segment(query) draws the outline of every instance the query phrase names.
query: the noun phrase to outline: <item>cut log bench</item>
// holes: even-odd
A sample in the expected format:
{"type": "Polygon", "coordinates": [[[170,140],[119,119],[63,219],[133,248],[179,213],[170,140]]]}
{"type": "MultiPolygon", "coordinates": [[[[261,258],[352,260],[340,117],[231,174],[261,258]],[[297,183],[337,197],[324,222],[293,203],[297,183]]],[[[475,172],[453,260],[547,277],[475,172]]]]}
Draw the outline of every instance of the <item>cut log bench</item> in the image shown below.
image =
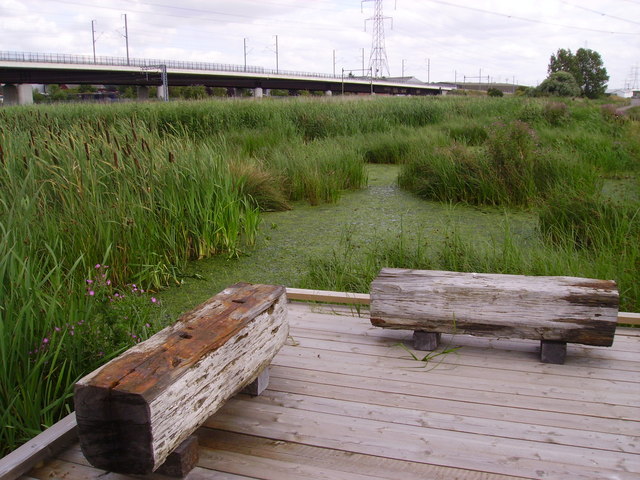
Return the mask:
{"type": "Polygon", "coordinates": [[[193,310],[181,316],[175,324],[166,328],[80,380],[75,386],[74,399],[81,448],[88,461],[96,467],[110,471],[131,474],[146,474],[154,471],[175,476],[184,476],[197,460],[197,444],[190,435],[230,398],[244,388],[250,386],[248,393],[257,395],[265,388],[268,377],[267,366],[288,338],[287,303],[285,287],[239,283],[228,288],[193,310]]]}
{"type": "Polygon", "coordinates": [[[616,283],[612,281],[572,277],[529,276],[383,268],[371,285],[370,317],[372,325],[384,328],[413,330],[414,346],[416,350],[433,350],[438,347],[441,333],[541,340],[540,356],[541,362],[561,364],[565,361],[567,343],[601,346],[612,346],[617,322],[619,298],[616,283]]]}

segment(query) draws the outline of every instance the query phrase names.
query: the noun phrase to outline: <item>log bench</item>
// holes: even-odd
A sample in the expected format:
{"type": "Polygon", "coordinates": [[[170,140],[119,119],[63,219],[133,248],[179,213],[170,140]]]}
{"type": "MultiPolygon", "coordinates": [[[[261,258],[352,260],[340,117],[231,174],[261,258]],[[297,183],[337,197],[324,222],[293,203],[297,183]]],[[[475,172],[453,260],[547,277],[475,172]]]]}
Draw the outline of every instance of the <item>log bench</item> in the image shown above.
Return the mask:
{"type": "Polygon", "coordinates": [[[616,326],[619,300],[616,282],[573,277],[553,277],[471,273],[383,268],[371,285],[371,322],[374,326],[393,329],[408,329],[414,331],[414,347],[419,350],[432,350],[437,348],[442,333],[530,339],[541,341],[540,358],[543,363],[564,363],[567,343],[603,346],[612,346],[616,326]]]}
{"type": "Polygon", "coordinates": [[[163,473],[182,477],[191,466],[184,467],[185,460],[194,456],[193,442],[188,440],[194,431],[232,396],[253,382],[254,390],[248,393],[258,394],[265,388],[266,368],[288,337],[287,303],[285,287],[239,283],[226,289],[191,311],[182,315],[175,324],[164,329],[78,381],[73,392],[81,449],[87,460],[96,467],[110,471],[131,474],[145,474],[159,469],[172,452],[178,452],[178,465],[166,466],[163,473]]]}

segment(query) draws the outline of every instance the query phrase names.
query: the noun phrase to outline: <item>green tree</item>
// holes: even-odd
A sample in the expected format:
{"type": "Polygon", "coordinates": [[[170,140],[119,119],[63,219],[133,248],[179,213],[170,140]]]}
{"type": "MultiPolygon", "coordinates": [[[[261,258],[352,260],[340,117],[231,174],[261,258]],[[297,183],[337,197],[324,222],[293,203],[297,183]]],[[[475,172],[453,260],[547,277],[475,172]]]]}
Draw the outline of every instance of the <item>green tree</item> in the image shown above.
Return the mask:
{"type": "Polygon", "coordinates": [[[599,53],[589,49],[580,48],[576,53],[576,60],[581,74],[582,80],[581,87],[584,95],[589,98],[597,98],[604,95],[609,77],[605,68],[604,68],[602,59],[599,53]]]}
{"type": "Polygon", "coordinates": [[[596,98],[604,94],[609,78],[601,57],[598,52],[588,49],[580,48],[574,55],[570,49],[559,49],[556,54],[552,54],[548,67],[548,73],[567,72],[573,75],[581,91],[581,94],[589,98],[596,98]]]}
{"type": "Polygon", "coordinates": [[[566,71],[559,71],[550,74],[548,78],[543,81],[535,90],[535,96],[549,96],[572,97],[578,96],[581,94],[581,90],[572,74],[566,71]]]}

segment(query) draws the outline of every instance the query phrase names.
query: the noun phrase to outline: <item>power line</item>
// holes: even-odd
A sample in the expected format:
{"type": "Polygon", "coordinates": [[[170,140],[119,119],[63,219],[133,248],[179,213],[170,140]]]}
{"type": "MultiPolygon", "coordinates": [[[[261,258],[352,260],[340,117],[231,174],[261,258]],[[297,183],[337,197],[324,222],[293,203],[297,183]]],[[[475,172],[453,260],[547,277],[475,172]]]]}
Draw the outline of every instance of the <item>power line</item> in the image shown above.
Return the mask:
{"type": "Polygon", "coordinates": [[[448,6],[482,13],[512,19],[533,23],[554,26],[571,29],[601,33],[639,36],[640,32],[620,32],[589,28],[562,24],[535,19],[528,18],[492,11],[484,9],[451,3],[443,0],[428,0],[429,2],[448,6]]]}
{"type": "MultiPolygon", "coordinates": [[[[640,22],[635,21],[620,17],[612,15],[585,7],[580,5],[576,5],[565,0],[560,0],[563,4],[589,12],[602,16],[604,16],[618,20],[623,21],[637,25],[640,25],[640,22]]],[[[636,3],[635,1],[630,3],[636,3]]]]}
{"type": "MultiPolygon", "coordinates": [[[[198,19],[222,23],[250,24],[249,20],[254,22],[262,19],[259,17],[240,14],[234,14],[211,10],[199,9],[187,7],[179,7],[160,4],[156,4],[151,2],[137,2],[138,5],[144,5],[184,11],[193,13],[195,15],[182,15],[175,13],[165,13],[135,9],[127,5],[126,10],[130,13],[140,13],[146,16],[151,15],[172,18],[198,19]],[[240,19],[245,19],[248,21],[232,20],[224,20],[219,18],[202,16],[206,14],[224,17],[234,17],[240,19]]],[[[277,24],[294,25],[298,26],[303,25],[308,25],[320,30],[335,31],[343,32],[343,29],[333,27],[323,24],[295,20],[291,21],[275,19],[268,22],[252,23],[256,25],[266,25],[277,24]]],[[[77,6],[98,8],[106,10],[117,11],[121,11],[124,7],[117,7],[89,5],[85,3],[71,0],[55,0],[55,3],[59,3],[77,6]]]]}

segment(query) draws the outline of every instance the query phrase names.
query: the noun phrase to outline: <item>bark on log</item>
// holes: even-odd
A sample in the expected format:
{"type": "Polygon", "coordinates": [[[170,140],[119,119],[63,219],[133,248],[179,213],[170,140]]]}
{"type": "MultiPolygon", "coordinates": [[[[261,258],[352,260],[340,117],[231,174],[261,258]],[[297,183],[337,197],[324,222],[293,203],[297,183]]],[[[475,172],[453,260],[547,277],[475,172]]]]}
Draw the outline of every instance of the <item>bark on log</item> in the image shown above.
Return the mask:
{"type": "Polygon", "coordinates": [[[81,447],[86,458],[97,468],[124,473],[148,473],[158,468],[172,451],[188,437],[229,398],[253,381],[270,362],[289,336],[286,309],[287,300],[284,287],[239,283],[227,289],[179,318],[177,322],[82,379],[76,384],[74,398],[81,447]]]}
{"type": "Polygon", "coordinates": [[[373,325],[385,328],[419,330],[431,332],[469,334],[479,336],[495,336],[567,342],[601,346],[612,346],[617,321],[618,305],[618,291],[614,281],[569,277],[541,277],[516,275],[484,274],[383,268],[371,286],[371,321],[373,325]]]}

